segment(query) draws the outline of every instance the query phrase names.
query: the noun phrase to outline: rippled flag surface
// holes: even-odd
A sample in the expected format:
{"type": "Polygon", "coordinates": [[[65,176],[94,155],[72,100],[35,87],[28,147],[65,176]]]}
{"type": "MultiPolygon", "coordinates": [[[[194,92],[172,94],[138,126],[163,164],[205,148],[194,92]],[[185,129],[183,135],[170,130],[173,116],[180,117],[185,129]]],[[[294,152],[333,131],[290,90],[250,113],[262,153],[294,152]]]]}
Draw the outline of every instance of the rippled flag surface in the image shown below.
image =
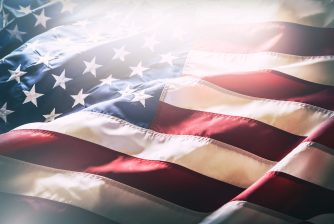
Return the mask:
{"type": "Polygon", "coordinates": [[[229,1],[84,1],[2,0],[0,4],[0,179],[0,223],[204,223],[303,223],[326,224],[334,220],[333,137],[334,80],[333,72],[334,4],[330,1],[286,1],[272,2],[252,1],[245,3],[229,1]]]}

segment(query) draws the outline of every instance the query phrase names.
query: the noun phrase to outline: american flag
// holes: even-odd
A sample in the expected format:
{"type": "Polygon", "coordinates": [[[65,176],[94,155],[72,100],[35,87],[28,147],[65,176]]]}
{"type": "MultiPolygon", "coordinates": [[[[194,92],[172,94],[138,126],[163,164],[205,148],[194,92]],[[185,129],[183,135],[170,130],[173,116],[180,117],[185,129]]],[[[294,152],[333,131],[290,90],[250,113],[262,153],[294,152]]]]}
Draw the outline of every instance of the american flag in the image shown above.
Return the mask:
{"type": "Polygon", "coordinates": [[[219,224],[303,224],[330,224],[334,223],[334,78],[334,3],[330,1],[304,0],[254,1],[208,1],[98,0],[0,0],[0,224],[148,224],[219,224]]]}

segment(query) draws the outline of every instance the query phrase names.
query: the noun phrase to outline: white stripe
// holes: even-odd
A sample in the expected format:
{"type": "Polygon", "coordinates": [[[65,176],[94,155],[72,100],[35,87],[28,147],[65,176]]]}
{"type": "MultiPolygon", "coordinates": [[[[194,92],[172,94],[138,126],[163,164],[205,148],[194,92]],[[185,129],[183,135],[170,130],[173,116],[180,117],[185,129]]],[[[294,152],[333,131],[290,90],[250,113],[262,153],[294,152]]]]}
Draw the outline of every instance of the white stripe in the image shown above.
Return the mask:
{"type": "Polygon", "coordinates": [[[221,114],[235,116],[247,117],[270,125],[291,133],[302,136],[307,136],[315,130],[323,122],[332,116],[334,112],[329,110],[306,104],[297,102],[273,100],[253,97],[240,94],[221,88],[208,82],[187,77],[177,79],[165,88],[160,100],[169,104],[182,108],[221,114]]]}
{"type": "Polygon", "coordinates": [[[333,78],[334,62],[332,61],[328,61],[324,61],[301,65],[302,66],[296,65],[297,66],[294,65],[282,67],[277,69],[279,71],[298,78],[317,83],[321,84],[334,86],[334,76],[333,78]]]}
{"type": "Polygon", "coordinates": [[[207,214],[192,211],[176,205],[123,184],[100,176],[90,174],[60,170],[37,165],[2,156],[0,156],[0,191],[2,192],[20,195],[38,197],[76,206],[93,212],[108,218],[119,223],[130,223],[128,224],[147,223],[196,223],[207,214]]]}
{"type": "Polygon", "coordinates": [[[78,112],[58,119],[49,123],[32,123],[16,128],[19,129],[40,129],[53,131],[65,134],[89,141],[129,155],[145,159],[166,161],[181,165],[202,174],[240,187],[247,187],[253,183],[276,163],[262,158],[232,146],[206,138],[194,136],[174,135],[162,134],[135,126],[117,118],[103,114],[91,112],[78,112]]]}
{"type": "Polygon", "coordinates": [[[313,26],[322,27],[333,27],[334,25],[333,21],[334,19],[332,7],[327,1],[309,0],[287,0],[273,1],[253,0],[251,1],[243,1],[241,5],[239,1],[224,1],[223,5],[221,1],[199,1],[198,7],[200,8],[197,12],[198,23],[210,24],[239,23],[256,23],[272,21],[280,21],[296,23],[313,26]]]}
{"type": "Polygon", "coordinates": [[[246,223],[267,224],[285,224],[296,223],[300,220],[275,211],[258,205],[243,201],[233,201],[226,204],[206,218],[200,224],[242,224],[246,223]]]}
{"type": "Polygon", "coordinates": [[[329,189],[334,190],[334,159],[333,150],[326,147],[317,143],[311,142],[304,142],[292,151],[284,158],[271,169],[274,171],[278,171],[287,173],[291,175],[299,178],[313,183],[329,189]]]}
{"type": "Polygon", "coordinates": [[[184,68],[183,73],[189,75],[201,76],[214,75],[221,75],[224,73],[228,73],[260,70],[267,69],[277,70],[292,76],[309,81],[322,84],[330,85],[334,85],[334,76],[332,75],[334,67],[334,56],[299,56],[270,52],[264,52],[244,54],[212,52],[208,51],[193,50],[189,52],[184,68]]]}

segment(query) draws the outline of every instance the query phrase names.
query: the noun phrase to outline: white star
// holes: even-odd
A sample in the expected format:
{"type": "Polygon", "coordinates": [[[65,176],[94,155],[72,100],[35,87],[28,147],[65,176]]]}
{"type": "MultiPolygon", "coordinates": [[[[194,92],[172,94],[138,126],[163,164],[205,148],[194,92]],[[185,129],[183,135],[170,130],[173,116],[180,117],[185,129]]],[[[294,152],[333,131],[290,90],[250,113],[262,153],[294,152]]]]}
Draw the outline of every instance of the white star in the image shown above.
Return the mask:
{"type": "Polygon", "coordinates": [[[15,25],[14,29],[10,30],[11,29],[7,29],[7,30],[10,34],[11,37],[15,37],[17,39],[22,42],[23,41],[22,39],[22,35],[26,34],[26,32],[23,32],[19,30],[17,25],[15,25]]]}
{"type": "Polygon", "coordinates": [[[29,90],[31,91],[25,91],[25,90],[23,91],[26,96],[25,100],[24,100],[23,104],[30,102],[32,102],[37,108],[37,98],[38,98],[44,95],[45,94],[36,93],[35,90],[35,85],[33,85],[33,87],[29,90]]]}
{"type": "Polygon", "coordinates": [[[31,7],[29,4],[27,7],[19,6],[20,10],[19,8],[17,11],[26,15],[27,14],[28,14],[32,12],[31,7]]]}
{"type": "Polygon", "coordinates": [[[158,45],[156,44],[161,43],[155,39],[155,35],[151,35],[153,36],[147,37],[146,36],[145,41],[143,47],[144,48],[146,47],[149,48],[153,53],[155,45],[158,45]]]}
{"type": "Polygon", "coordinates": [[[77,4],[73,2],[70,0],[59,0],[59,1],[62,5],[61,13],[63,13],[67,11],[70,13],[73,13],[73,11],[77,4]]]}
{"type": "Polygon", "coordinates": [[[173,62],[173,59],[174,61],[177,57],[174,56],[170,54],[172,53],[166,53],[168,54],[164,54],[160,55],[161,57],[160,63],[167,63],[172,66],[173,62]]]}
{"type": "Polygon", "coordinates": [[[112,82],[118,79],[113,78],[112,75],[109,75],[107,78],[99,80],[103,83],[100,84],[105,85],[112,85],[112,82]]]}
{"type": "Polygon", "coordinates": [[[90,62],[84,61],[84,63],[86,67],[83,73],[81,74],[89,73],[93,74],[96,78],[96,69],[100,67],[102,67],[102,65],[96,64],[95,59],[96,61],[96,57],[94,57],[90,62]]]}
{"type": "Polygon", "coordinates": [[[125,46],[121,46],[123,47],[116,49],[118,48],[115,48],[113,49],[115,53],[112,59],[113,60],[118,59],[122,61],[126,60],[125,59],[125,56],[131,53],[125,50],[125,46]]]}
{"type": "Polygon", "coordinates": [[[132,69],[132,74],[131,72],[130,76],[138,75],[142,77],[143,76],[143,72],[149,69],[149,68],[144,67],[142,66],[142,62],[140,61],[137,66],[133,67],[130,67],[131,71],[132,69]]]}
{"type": "Polygon", "coordinates": [[[53,87],[54,88],[58,86],[62,87],[60,88],[66,89],[66,87],[65,83],[73,79],[69,78],[68,79],[65,75],[65,70],[63,70],[63,71],[59,76],[52,74],[52,75],[55,79],[56,81],[53,87]]]}
{"type": "Polygon", "coordinates": [[[39,42],[37,41],[33,41],[35,42],[30,42],[26,43],[26,50],[36,51],[34,50],[36,50],[38,45],[39,45],[39,42]]]}
{"type": "Polygon", "coordinates": [[[51,112],[50,114],[44,115],[42,116],[45,117],[45,122],[50,122],[54,120],[56,120],[54,119],[61,115],[62,114],[56,114],[55,111],[55,107],[51,112]]]}
{"type": "Polygon", "coordinates": [[[37,62],[35,63],[38,64],[43,64],[47,66],[48,67],[50,67],[49,61],[50,61],[56,58],[54,57],[53,57],[48,54],[47,54],[43,56],[39,56],[39,58],[37,62]]]}
{"type": "Polygon", "coordinates": [[[8,115],[14,112],[15,111],[9,110],[7,110],[7,103],[4,103],[2,107],[0,109],[0,117],[6,124],[7,120],[7,115],[8,115]]]}
{"type": "Polygon", "coordinates": [[[34,16],[36,19],[35,27],[39,25],[42,25],[45,29],[46,27],[46,22],[52,18],[50,17],[45,16],[44,11],[44,9],[43,9],[40,14],[41,15],[38,15],[34,14],[34,16]]]}
{"type": "Polygon", "coordinates": [[[89,96],[89,94],[83,94],[83,89],[81,89],[77,95],[71,95],[71,97],[75,100],[73,105],[72,108],[79,104],[83,105],[84,107],[85,101],[84,103],[85,98],[89,96]]]}
{"type": "Polygon", "coordinates": [[[11,75],[7,81],[10,81],[15,79],[19,84],[20,82],[20,77],[26,74],[27,72],[22,71],[21,68],[21,64],[14,70],[7,70],[9,71],[11,75]]]}
{"type": "Polygon", "coordinates": [[[149,98],[154,97],[152,96],[147,94],[146,95],[144,91],[145,90],[134,93],[134,98],[130,101],[135,102],[140,102],[145,108],[145,100],[149,98]]]}
{"type": "Polygon", "coordinates": [[[128,85],[126,88],[126,89],[118,91],[121,95],[120,97],[124,97],[131,96],[136,90],[137,89],[133,89],[128,85]]]}

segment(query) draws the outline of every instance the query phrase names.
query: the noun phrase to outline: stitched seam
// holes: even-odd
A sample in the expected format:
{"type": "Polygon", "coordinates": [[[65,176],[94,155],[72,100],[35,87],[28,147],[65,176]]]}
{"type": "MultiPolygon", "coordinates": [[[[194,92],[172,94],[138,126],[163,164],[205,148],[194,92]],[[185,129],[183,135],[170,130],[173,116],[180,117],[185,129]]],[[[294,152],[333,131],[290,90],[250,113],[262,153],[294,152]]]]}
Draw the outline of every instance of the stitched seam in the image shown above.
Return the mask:
{"type": "MultiPolygon", "coordinates": [[[[65,138],[72,138],[81,141],[85,141],[91,144],[97,145],[104,148],[115,151],[117,153],[136,158],[137,159],[143,161],[154,161],[160,164],[165,166],[172,167],[174,164],[173,168],[182,171],[180,172],[184,172],[184,170],[189,170],[192,172],[187,174],[203,178],[207,178],[211,180],[218,181],[222,182],[221,181],[216,179],[197,172],[196,171],[191,169],[172,162],[157,160],[150,159],[146,159],[123,153],[112,149],[113,148],[108,148],[104,146],[98,144],[73,136],[68,136],[65,134],[57,132],[47,130],[39,129],[17,129],[19,130],[14,130],[10,132],[20,132],[24,133],[27,132],[47,134],[48,135],[56,138],[59,139],[59,135],[65,136],[65,138]]],[[[11,158],[13,157],[9,156],[7,156],[11,158]]],[[[74,171],[77,172],[81,172],[79,171],[74,171]]]]}
{"type": "Polygon", "coordinates": [[[198,55],[204,52],[205,53],[210,53],[211,55],[215,54],[216,55],[218,54],[223,56],[225,55],[240,56],[246,58],[250,58],[254,57],[254,55],[274,56],[276,57],[287,58],[291,59],[296,58],[297,60],[301,60],[306,59],[306,60],[311,59],[321,59],[332,60],[334,59],[334,55],[330,55],[310,56],[306,56],[294,55],[290,54],[280,53],[273,51],[256,52],[252,53],[236,53],[218,52],[214,52],[202,50],[191,50],[190,53],[191,51],[190,55],[194,54],[194,53],[198,55]]]}
{"type": "MultiPolygon", "coordinates": [[[[37,170],[40,167],[47,171],[47,172],[51,172],[57,174],[63,174],[67,176],[71,175],[80,176],[90,179],[103,181],[104,184],[109,184],[123,191],[127,194],[132,194],[138,197],[142,197],[150,201],[160,205],[168,209],[173,210],[179,213],[187,213],[191,216],[202,216],[208,213],[199,212],[191,210],[164,200],[163,199],[159,199],[154,196],[147,193],[143,191],[138,190],[134,188],[111,179],[89,173],[85,173],[73,171],[58,169],[31,163],[15,159],[5,156],[0,155],[7,160],[15,160],[19,162],[19,166],[26,167],[30,168],[28,167],[35,166],[37,170]],[[166,202],[164,203],[160,201],[166,202]]],[[[104,187],[111,188],[111,186],[107,185],[103,185],[104,187]]],[[[72,200],[68,202],[73,203],[72,200]]]]}
{"type": "MultiPolygon", "coordinates": [[[[205,115],[210,114],[215,117],[225,119],[223,120],[240,121],[245,121],[248,123],[255,123],[253,124],[264,126],[268,128],[273,129],[287,136],[293,136],[305,138],[305,136],[301,136],[288,132],[284,130],[260,121],[250,118],[246,117],[238,116],[223,114],[216,113],[214,112],[200,111],[184,108],[180,108],[184,110],[195,111],[197,115],[198,114],[205,115]]],[[[163,103],[170,105],[174,107],[178,107],[165,102],[163,103]]]]}
{"type": "Polygon", "coordinates": [[[323,113],[324,115],[328,115],[333,116],[334,112],[330,110],[312,105],[304,103],[293,101],[286,101],[278,100],[263,98],[252,97],[245,95],[229,90],[225,89],[207,81],[203,80],[199,80],[198,85],[200,85],[214,89],[220,92],[226,93],[231,95],[248,99],[255,101],[264,102],[272,102],[277,103],[283,105],[297,105],[303,108],[309,109],[309,110],[323,113]]]}
{"type": "Polygon", "coordinates": [[[152,130],[142,128],[134,125],[116,117],[106,114],[101,114],[97,112],[86,111],[83,113],[91,113],[95,116],[104,116],[109,119],[114,120],[121,123],[123,126],[129,126],[136,129],[145,134],[151,135],[153,137],[157,136],[164,137],[168,137],[167,140],[169,140],[173,138],[179,138],[189,140],[195,140],[201,143],[213,144],[221,148],[223,147],[229,150],[234,151],[238,153],[241,153],[250,157],[251,157],[256,160],[267,164],[271,165],[276,162],[274,162],[261,157],[242,149],[226,143],[213,139],[206,137],[197,136],[191,135],[181,135],[167,134],[156,132],[152,130]]]}
{"type": "MultiPolygon", "coordinates": [[[[220,148],[225,148],[226,150],[230,150],[241,154],[251,158],[261,163],[268,164],[266,165],[271,165],[275,164],[275,161],[272,161],[261,157],[257,155],[242,149],[226,143],[206,137],[197,136],[191,135],[179,135],[167,134],[156,132],[152,130],[142,128],[134,125],[128,122],[118,118],[110,115],[97,112],[87,111],[83,111],[79,113],[87,113],[92,115],[96,117],[104,117],[108,119],[113,120],[119,123],[120,126],[125,127],[127,126],[135,129],[141,132],[142,134],[147,135],[151,138],[159,137],[163,137],[168,141],[173,140],[171,139],[176,138],[178,139],[199,142],[197,143],[211,144],[215,145],[220,148]]],[[[21,129],[17,129],[14,131],[19,130],[23,130],[21,129]]]]}
{"type": "MultiPolygon", "coordinates": [[[[110,149],[116,152],[117,153],[123,154],[127,156],[133,157],[139,160],[146,161],[154,161],[160,164],[165,166],[172,167],[182,172],[184,172],[184,170],[189,170],[192,172],[187,174],[199,177],[203,178],[203,177],[226,183],[234,186],[240,188],[245,188],[245,186],[243,186],[233,181],[229,181],[221,179],[218,179],[214,176],[203,173],[201,173],[197,170],[193,169],[191,166],[187,166],[180,164],[168,161],[164,161],[152,159],[147,159],[138,157],[134,155],[129,155],[98,144],[93,142],[87,141],[88,142],[92,144],[98,145],[98,146],[110,149]]],[[[237,154],[240,154],[254,160],[259,163],[262,164],[273,167],[277,162],[271,161],[251,153],[235,147],[231,146],[230,148],[222,147],[220,147],[226,150],[234,152],[237,154]]],[[[14,132],[23,132],[27,131],[35,133],[41,133],[56,137],[58,140],[59,138],[58,134],[59,135],[63,135],[68,137],[70,136],[64,135],[66,134],[51,131],[47,130],[35,129],[20,129],[18,130],[14,130],[14,132]]],[[[77,139],[81,141],[85,141],[87,140],[83,139],[73,136],[69,137],[71,138],[77,139]]],[[[215,144],[218,148],[222,145],[220,142],[217,142],[217,145],[215,144]]],[[[76,172],[81,172],[79,171],[73,171],[76,172]]],[[[104,178],[108,178],[110,177],[106,177],[104,178]]],[[[57,169],[59,168],[54,168],[57,169]]]]}

